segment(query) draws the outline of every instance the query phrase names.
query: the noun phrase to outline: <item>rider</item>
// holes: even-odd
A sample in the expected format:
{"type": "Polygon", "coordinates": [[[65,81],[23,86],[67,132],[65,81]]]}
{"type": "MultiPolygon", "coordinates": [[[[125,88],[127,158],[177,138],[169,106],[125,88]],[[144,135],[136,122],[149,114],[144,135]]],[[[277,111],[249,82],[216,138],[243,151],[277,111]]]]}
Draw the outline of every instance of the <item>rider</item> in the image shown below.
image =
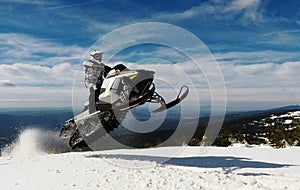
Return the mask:
{"type": "Polygon", "coordinates": [[[85,82],[85,87],[89,89],[89,112],[92,113],[96,111],[96,106],[95,102],[97,101],[100,94],[100,92],[101,86],[105,76],[105,70],[109,69],[111,67],[106,66],[105,64],[101,62],[102,60],[102,56],[103,52],[99,50],[93,50],[90,54],[91,58],[88,60],[83,62],[83,64],[85,68],[85,77],[84,84],[85,82]]]}

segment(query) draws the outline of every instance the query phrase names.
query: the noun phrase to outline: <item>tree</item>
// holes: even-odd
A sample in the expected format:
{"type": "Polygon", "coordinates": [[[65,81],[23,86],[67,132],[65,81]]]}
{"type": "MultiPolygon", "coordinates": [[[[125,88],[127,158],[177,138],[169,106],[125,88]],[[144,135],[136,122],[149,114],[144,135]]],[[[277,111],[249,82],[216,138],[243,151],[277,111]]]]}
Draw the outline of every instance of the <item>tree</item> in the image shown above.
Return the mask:
{"type": "Polygon", "coordinates": [[[273,146],[277,148],[284,148],[286,146],[286,142],[285,137],[286,136],[285,131],[285,127],[282,125],[278,124],[276,125],[270,129],[269,136],[270,137],[268,137],[271,144],[271,146],[273,146]]]}
{"type": "Polygon", "coordinates": [[[233,142],[234,140],[233,135],[229,127],[225,125],[226,126],[223,126],[218,136],[213,144],[213,145],[220,146],[226,146],[224,147],[230,146],[233,142]]]}

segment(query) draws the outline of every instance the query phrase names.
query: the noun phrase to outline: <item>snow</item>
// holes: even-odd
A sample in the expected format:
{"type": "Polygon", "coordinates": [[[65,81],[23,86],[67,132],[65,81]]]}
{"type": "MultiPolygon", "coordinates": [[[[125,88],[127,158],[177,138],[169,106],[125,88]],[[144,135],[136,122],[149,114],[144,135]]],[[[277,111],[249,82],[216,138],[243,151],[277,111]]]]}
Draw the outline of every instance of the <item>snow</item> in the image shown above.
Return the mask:
{"type": "Polygon", "coordinates": [[[292,124],[293,120],[289,119],[286,120],[282,123],[286,125],[292,124]]]}
{"type": "Polygon", "coordinates": [[[198,189],[293,189],[300,189],[300,160],[299,162],[300,151],[300,147],[290,147],[282,149],[275,149],[265,146],[249,146],[236,144],[231,147],[191,147],[187,146],[177,147],[168,147],[141,149],[123,149],[89,152],[74,152],[54,154],[48,154],[39,150],[37,154],[16,154],[0,157],[0,183],[1,189],[18,189],[22,190],[43,189],[198,189]]]}
{"type": "Polygon", "coordinates": [[[298,118],[300,115],[300,111],[294,111],[292,112],[288,112],[288,113],[277,116],[272,114],[270,118],[272,120],[279,118],[290,118],[288,117],[298,118]]]}

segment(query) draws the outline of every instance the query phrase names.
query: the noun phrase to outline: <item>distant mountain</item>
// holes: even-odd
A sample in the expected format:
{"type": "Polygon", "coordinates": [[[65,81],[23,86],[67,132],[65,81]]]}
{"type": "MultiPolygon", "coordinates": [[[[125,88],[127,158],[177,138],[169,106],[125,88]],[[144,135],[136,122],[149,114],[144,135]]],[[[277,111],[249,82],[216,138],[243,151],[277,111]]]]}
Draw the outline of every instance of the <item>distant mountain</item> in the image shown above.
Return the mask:
{"type": "Polygon", "coordinates": [[[291,111],[300,110],[300,105],[289,105],[291,106],[287,106],[271,109],[265,111],[274,111],[272,112],[276,111],[274,112],[279,111],[291,111]]]}
{"type": "Polygon", "coordinates": [[[290,105],[292,106],[288,106],[270,109],[264,110],[242,111],[244,112],[231,112],[226,114],[224,123],[226,124],[230,124],[239,123],[239,121],[243,122],[244,121],[250,121],[255,120],[266,117],[272,114],[282,114],[291,111],[296,111],[300,110],[300,106],[298,105],[290,105]]]}

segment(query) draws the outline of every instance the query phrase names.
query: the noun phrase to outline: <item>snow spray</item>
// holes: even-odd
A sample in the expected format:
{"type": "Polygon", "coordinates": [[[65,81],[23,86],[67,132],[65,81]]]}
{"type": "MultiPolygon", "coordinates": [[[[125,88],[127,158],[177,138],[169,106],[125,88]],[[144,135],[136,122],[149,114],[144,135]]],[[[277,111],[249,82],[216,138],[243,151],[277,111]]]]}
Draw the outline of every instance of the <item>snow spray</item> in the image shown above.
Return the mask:
{"type": "Polygon", "coordinates": [[[15,142],[5,147],[2,151],[2,156],[23,157],[48,154],[55,153],[67,152],[69,149],[66,142],[62,139],[58,137],[58,132],[48,131],[36,128],[27,128],[20,132],[15,142]]]}

